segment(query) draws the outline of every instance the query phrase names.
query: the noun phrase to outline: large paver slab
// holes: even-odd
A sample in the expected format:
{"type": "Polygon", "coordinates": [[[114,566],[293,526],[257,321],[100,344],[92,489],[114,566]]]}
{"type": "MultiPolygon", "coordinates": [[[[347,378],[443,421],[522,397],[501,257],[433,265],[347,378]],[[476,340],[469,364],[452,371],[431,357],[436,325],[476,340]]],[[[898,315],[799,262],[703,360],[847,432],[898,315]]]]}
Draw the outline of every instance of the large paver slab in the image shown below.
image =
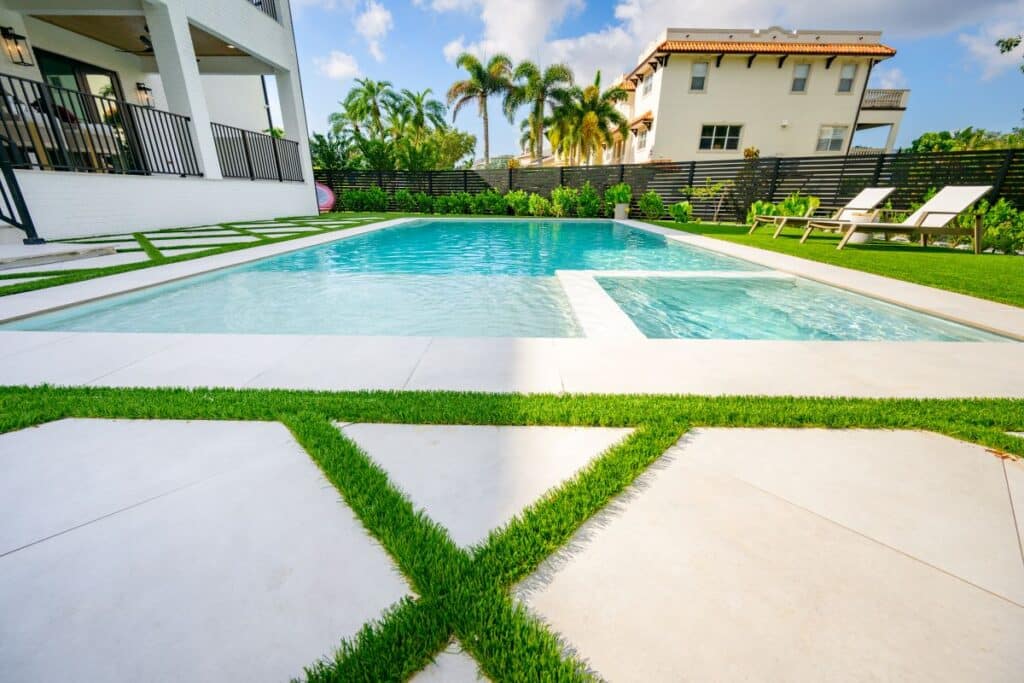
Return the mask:
{"type": "Polygon", "coordinates": [[[1003,461],[1011,501],[1014,508],[1018,537],[1022,555],[1024,557],[1024,461],[1007,459],[1003,461]]]}
{"type": "Polygon", "coordinates": [[[562,384],[552,340],[527,338],[474,338],[435,337],[409,380],[408,389],[433,389],[467,391],[549,393],[562,391],[562,384]]]}
{"type": "MultiPolygon", "coordinates": [[[[45,383],[60,384],[87,384],[121,368],[128,366],[148,356],[181,342],[181,338],[174,335],[138,333],[102,333],[70,334],[53,332],[62,335],[60,339],[44,346],[29,347],[9,356],[0,365],[0,384],[13,385],[23,384],[34,385],[45,383]]],[[[0,334],[21,334],[13,332],[5,332],[0,334]]]]}
{"type": "Polygon", "coordinates": [[[414,505],[447,529],[457,545],[468,546],[484,541],[490,531],[505,524],[549,490],[572,476],[595,457],[628,435],[631,429],[600,428],[496,426],[353,424],[342,427],[343,433],[354,441],[387,472],[391,480],[408,495],[414,505]]]}
{"type": "Polygon", "coordinates": [[[491,680],[480,674],[476,661],[472,656],[462,650],[461,645],[456,641],[436,657],[434,661],[410,679],[411,683],[472,683],[491,680]]]}
{"type": "MultiPolygon", "coordinates": [[[[150,260],[144,252],[126,252],[88,258],[64,261],[34,266],[29,266],[4,270],[2,274],[13,274],[23,272],[50,272],[96,268],[103,268],[140,262],[150,260]]],[[[131,248],[138,248],[138,244],[134,242],[124,245],[131,248]]]]}
{"type": "Polygon", "coordinates": [[[1024,606],[1024,569],[1002,460],[979,446],[934,433],[907,431],[800,429],[701,429],[688,436],[694,447],[685,449],[687,461],[708,471],[729,475],[1024,606]]]}
{"type": "Polygon", "coordinates": [[[702,449],[699,437],[671,450],[664,461],[645,475],[644,482],[618,501],[617,509],[585,525],[564,552],[550,559],[519,591],[520,597],[602,676],[612,681],[669,680],[893,680],[910,681],[961,680],[1016,681],[1024,667],[1024,651],[1019,647],[1024,608],[1016,604],[728,474],[696,461],[702,449]]]}
{"type": "Polygon", "coordinates": [[[67,420],[0,436],[0,513],[4,520],[5,548],[15,545],[23,548],[0,556],[0,669],[10,681],[143,681],[286,680],[335,648],[408,591],[381,548],[367,536],[354,516],[282,425],[269,423],[90,420],[67,420]]]}

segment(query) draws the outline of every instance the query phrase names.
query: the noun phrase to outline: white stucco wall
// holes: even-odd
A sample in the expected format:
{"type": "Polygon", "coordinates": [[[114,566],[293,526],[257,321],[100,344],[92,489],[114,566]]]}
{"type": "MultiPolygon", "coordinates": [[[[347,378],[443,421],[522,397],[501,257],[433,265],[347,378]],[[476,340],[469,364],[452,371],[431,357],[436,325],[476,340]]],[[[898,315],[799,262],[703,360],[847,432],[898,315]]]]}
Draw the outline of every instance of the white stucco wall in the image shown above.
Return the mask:
{"type": "Polygon", "coordinates": [[[284,216],[315,215],[318,209],[311,184],[240,180],[211,180],[190,178],[47,172],[31,170],[16,170],[17,177],[39,234],[49,240],[109,233],[204,225],[226,221],[264,219],[284,216]]]}
{"type": "Polygon", "coordinates": [[[740,158],[745,147],[757,146],[762,156],[798,156],[830,153],[815,151],[821,126],[847,126],[847,143],[852,132],[861,94],[868,74],[868,60],[864,58],[838,58],[828,70],[823,57],[790,56],[779,69],[777,56],[759,55],[747,69],[747,56],[725,56],[718,68],[713,56],[671,55],[667,65],[655,74],[651,94],[642,97],[642,84],[637,89],[636,117],[650,109],[654,115],[654,128],[648,133],[647,150],[637,150],[635,137],[631,138],[636,160],[640,162],[654,158],[678,160],[740,158]],[[699,150],[700,127],[708,124],[742,125],[738,150],[699,150]],[[691,64],[699,60],[710,62],[705,92],[689,92],[691,64]],[[806,92],[791,93],[794,64],[809,62],[811,69],[806,92]],[[858,67],[854,87],[850,93],[837,93],[841,66],[846,63],[856,63],[858,67]]]}

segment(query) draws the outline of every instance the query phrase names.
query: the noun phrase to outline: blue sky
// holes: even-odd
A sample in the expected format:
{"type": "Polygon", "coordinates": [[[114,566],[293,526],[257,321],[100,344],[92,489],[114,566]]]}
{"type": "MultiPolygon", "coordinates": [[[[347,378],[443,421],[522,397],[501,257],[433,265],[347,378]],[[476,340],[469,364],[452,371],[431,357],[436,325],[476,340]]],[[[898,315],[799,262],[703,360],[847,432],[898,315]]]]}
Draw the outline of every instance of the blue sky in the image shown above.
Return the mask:
{"type": "MultiPolygon", "coordinates": [[[[898,143],[905,144],[924,131],[978,126],[1001,131],[1024,124],[1024,74],[1020,73],[1021,53],[1000,57],[993,44],[996,37],[1024,31],[1024,0],[787,0],[715,0],[711,2],[682,2],[678,0],[291,0],[310,130],[325,131],[327,118],[357,76],[389,80],[397,87],[419,90],[430,86],[441,100],[447,87],[462,74],[451,62],[463,48],[485,56],[500,51],[544,64],[562,60],[574,68],[579,80],[589,80],[597,68],[603,69],[605,83],[633,67],[637,54],[667,26],[722,27],[850,28],[883,30],[883,41],[899,50],[897,56],[877,68],[871,84],[876,87],[909,87],[913,91],[898,143]]],[[[492,109],[491,155],[518,152],[518,129],[498,116],[496,102],[492,109]]],[[[456,125],[480,136],[480,123],[474,107],[461,111],[456,125]]]]}

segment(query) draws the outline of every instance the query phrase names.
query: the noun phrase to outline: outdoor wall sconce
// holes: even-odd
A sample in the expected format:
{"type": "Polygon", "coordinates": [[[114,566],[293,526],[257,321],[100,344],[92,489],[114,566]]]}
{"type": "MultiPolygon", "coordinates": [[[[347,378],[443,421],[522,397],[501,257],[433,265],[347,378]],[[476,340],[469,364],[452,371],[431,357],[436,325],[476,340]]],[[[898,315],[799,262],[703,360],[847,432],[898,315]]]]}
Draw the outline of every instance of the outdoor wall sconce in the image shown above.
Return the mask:
{"type": "Polygon", "coordinates": [[[0,27],[0,39],[4,43],[4,48],[13,64],[24,66],[32,66],[31,53],[25,36],[17,33],[12,27],[0,27]]]}
{"type": "Polygon", "coordinates": [[[139,100],[142,105],[148,108],[152,108],[153,106],[152,89],[145,82],[137,82],[136,85],[139,100]]]}

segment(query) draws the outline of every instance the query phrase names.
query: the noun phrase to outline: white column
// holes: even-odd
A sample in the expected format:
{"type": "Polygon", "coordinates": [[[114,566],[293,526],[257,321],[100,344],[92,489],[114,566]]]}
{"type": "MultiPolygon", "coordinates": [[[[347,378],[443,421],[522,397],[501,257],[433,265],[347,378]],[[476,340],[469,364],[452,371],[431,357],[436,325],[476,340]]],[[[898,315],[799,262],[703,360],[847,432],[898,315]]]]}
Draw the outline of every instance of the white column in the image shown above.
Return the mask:
{"type": "Polygon", "coordinates": [[[303,180],[307,183],[312,182],[312,169],[308,144],[308,132],[299,77],[295,70],[275,70],[274,74],[282,117],[282,126],[285,133],[285,138],[298,142],[303,168],[303,180]]]}
{"type": "Polygon", "coordinates": [[[190,118],[195,146],[200,168],[206,178],[218,179],[222,177],[214,143],[210,120],[189,27],[187,16],[180,0],[146,0],[142,5],[152,41],[158,69],[170,111],[190,118]]]}
{"type": "Polygon", "coordinates": [[[886,142],[885,150],[887,153],[893,151],[895,147],[897,135],[899,130],[899,125],[898,122],[890,125],[890,127],[886,142]]]}

